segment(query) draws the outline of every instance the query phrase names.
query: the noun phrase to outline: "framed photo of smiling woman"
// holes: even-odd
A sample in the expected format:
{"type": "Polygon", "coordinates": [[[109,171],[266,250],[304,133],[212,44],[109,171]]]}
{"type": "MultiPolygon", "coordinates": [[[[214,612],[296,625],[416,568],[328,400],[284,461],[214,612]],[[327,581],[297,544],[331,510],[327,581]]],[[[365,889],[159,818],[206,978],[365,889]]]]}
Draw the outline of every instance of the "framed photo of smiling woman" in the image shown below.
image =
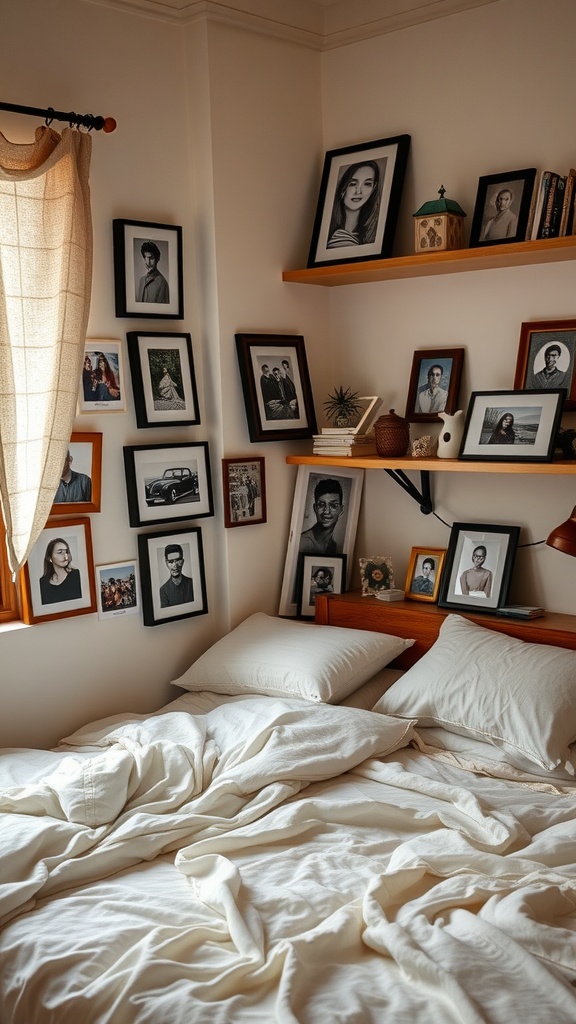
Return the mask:
{"type": "Polygon", "coordinates": [[[330,151],[326,153],[308,263],[308,267],[323,266],[391,257],[411,137],[407,134],[330,151]]]}

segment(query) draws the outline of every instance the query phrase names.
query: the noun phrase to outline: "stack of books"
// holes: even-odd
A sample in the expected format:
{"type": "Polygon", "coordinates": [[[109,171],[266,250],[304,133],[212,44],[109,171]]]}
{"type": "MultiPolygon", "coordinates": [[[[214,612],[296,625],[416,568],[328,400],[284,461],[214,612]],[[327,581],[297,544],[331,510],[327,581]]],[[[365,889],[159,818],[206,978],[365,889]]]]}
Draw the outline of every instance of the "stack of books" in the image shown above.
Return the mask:
{"type": "Polygon", "coordinates": [[[351,456],[360,457],[376,454],[375,436],[373,431],[368,433],[360,434],[355,434],[352,428],[348,429],[334,428],[324,428],[321,434],[313,435],[313,454],[325,456],[351,456]]]}
{"type": "Polygon", "coordinates": [[[534,191],[531,214],[531,222],[528,226],[527,238],[538,239],[560,237],[576,233],[575,201],[576,191],[576,170],[572,167],[566,176],[550,171],[543,171],[534,191]]]}

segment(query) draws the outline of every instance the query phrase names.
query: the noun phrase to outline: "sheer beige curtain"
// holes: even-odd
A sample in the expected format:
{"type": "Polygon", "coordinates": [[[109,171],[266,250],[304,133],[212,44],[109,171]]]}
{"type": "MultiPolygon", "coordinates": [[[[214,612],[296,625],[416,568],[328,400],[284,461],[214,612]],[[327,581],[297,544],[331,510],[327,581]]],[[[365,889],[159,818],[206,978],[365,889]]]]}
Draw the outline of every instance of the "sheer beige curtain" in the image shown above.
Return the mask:
{"type": "Polygon", "coordinates": [[[24,564],[49,515],[73,427],[89,311],[92,267],[92,235],[89,186],[91,136],[74,129],[65,129],[61,134],[42,126],[31,144],[13,144],[0,133],[0,492],[10,566],[14,573],[24,564]]]}

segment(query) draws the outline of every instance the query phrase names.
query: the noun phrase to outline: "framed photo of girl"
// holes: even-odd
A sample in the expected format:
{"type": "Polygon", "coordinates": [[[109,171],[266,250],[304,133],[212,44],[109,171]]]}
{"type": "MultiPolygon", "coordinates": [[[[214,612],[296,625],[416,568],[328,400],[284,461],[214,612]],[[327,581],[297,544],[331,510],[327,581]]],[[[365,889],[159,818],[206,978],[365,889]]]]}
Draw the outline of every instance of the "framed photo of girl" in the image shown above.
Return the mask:
{"type": "Polygon", "coordinates": [[[139,428],[195,425],[200,423],[197,388],[193,362],[191,338],[190,333],[174,334],[163,334],[152,332],[127,332],[128,351],[137,424],[139,428]]]}
{"type": "Polygon", "coordinates": [[[414,353],[406,407],[406,418],[412,422],[431,421],[439,421],[439,413],[444,412],[450,415],[454,414],[458,407],[458,399],[464,354],[464,348],[442,349],[419,350],[414,353]]]}
{"type": "Polygon", "coordinates": [[[536,390],[562,388],[566,389],[565,411],[576,411],[576,319],[523,322],[521,328],[514,387],[520,389],[536,390]]]}
{"type": "Polygon", "coordinates": [[[55,619],[96,612],[96,599],[90,521],[87,517],[60,519],[50,519],[32,549],[27,562],[20,573],[20,580],[22,596],[23,618],[26,623],[33,624],[55,619]]]}
{"type": "Polygon", "coordinates": [[[459,457],[464,460],[511,462],[549,462],[553,460],[554,449],[562,415],[565,392],[562,388],[545,390],[472,392],[469,403],[459,457]]]}
{"type": "Polygon", "coordinates": [[[315,603],[316,595],[324,593],[343,593],[345,589],[347,555],[320,556],[307,554],[301,554],[298,559],[297,576],[297,618],[302,619],[315,619],[315,603]]]}
{"type": "Polygon", "coordinates": [[[153,533],[138,536],[138,547],[141,576],[143,615],[144,625],[151,626],[208,613],[202,535],[200,527],[189,527],[169,533],[153,533]]]}
{"type": "Polygon", "coordinates": [[[51,516],[82,514],[92,512],[100,512],[101,504],[102,435],[95,432],[74,432],[71,437],[62,468],[60,481],[51,511],[51,516]]]}
{"type": "Polygon", "coordinates": [[[411,138],[409,134],[397,136],[333,150],[326,152],[308,262],[308,268],[391,257],[411,138]]]}
{"type": "Polygon", "coordinates": [[[455,523],[451,530],[445,568],[442,578],[438,603],[440,607],[478,611],[491,611],[506,603],[506,601],[521,527],[477,524],[455,523]]]}
{"type": "Polygon", "coordinates": [[[469,244],[470,248],[525,241],[527,234],[536,176],[535,167],[503,173],[483,176],[479,178],[477,194],[473,216],[469,244]]]}
{"type": "Polygon", "coordinates": [[[437,603],[442,573],[446,556],[446,549],[412,547],[407,573],[405,588],[405,598],[408,599],[433,603],[437,603]]]}
{"type": "Polygon", "coordinates": [[[82,377],[79,394],[78,413],[125,412],[126,406],[121,341],[90,339],[85,344],[82,377]]]}
{"type": "Polygon", "coordinates": [[[250,441],[255,442],[311,438],[316,431],[316,420],[305,349],[304,338],[299,335],[236,334],[237,354],[246,412],[250,441]]]}
{"type": "Polygon", "coordinates": [[[149,222],[115,219],[113,223],[114,271],[116,317],[137,317],[149,319],[182,319],[184,315],[183,296],[182,228],[178,226],[164,225],[149,222]]]}

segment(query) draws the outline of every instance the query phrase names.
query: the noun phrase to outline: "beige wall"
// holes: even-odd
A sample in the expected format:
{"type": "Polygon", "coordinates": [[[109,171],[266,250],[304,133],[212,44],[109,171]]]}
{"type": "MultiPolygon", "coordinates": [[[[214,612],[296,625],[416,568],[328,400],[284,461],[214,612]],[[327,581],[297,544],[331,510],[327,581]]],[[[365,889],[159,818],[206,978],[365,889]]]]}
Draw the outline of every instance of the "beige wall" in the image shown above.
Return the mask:
{"type": "MultiPolygon", "coordinates": [[[[555,18],[549,18],[549,5],[533,0],[509,0],[322,54],[286,41],[204,21],[185,26],[82,0],[29,0],[13,7],[2,37],[5,100],[113,115],[119,123],[113,136],[94,136],[91,178],[95,244],[90,336],[124,339],[127,329],[157,329],[151,321],[117,320],[114,315],[111,222],[115,216],[183,225],[186,319],[167,326],[192,332],[203,424],[181,431],[137,430],[130,402],[127,414],[78,417],[76,428],[104,432],[103,511],[91,518],[96,563],[136,557],[138,531],[128,526],[121,446],[201,438],[210,442],[217,515],[202,521],[210,615],[147,629],[136,615],[102,623],[94,614],[0,633],[1,744],[49,744],[88,718],[124,710],[147,711],[172,696],[168,682],[219,635],[254,610],[277,611],[295,474],[284,462],[288,450],[309,451],[309,443],[249,445],[234,343],[236,331],[304,334],[318,412],[328,389],[339,382],[382,395],[387,406],[403,412],[414,349],[462,344],[467,351],[462,403],[472,389],[512,387],[520,323],[532,318],[574,316],[575,266],[570,264],[326,290],[281,283],[282,268],[305,265],[324,149],[407,131],[414,137],[398,236],[403,251],[411,251],[412,212],[443,184],[471,215],[478,175],[532,165],[567,169],[575,161],[571,132],[575,72],[568,48],[576,27],[576,10],[571,0],[554,0],[555,18]],[[224,530],[221,507],[220,458],[248,453],[265,455],[268,480],[268,523],[243,529],[224,530]]],[[[571,510],[575,495],[570,480],[439,475],[433,481],[438,511],[445,521],[520,523],[523,542],[542,539],[571,510]]],[[[386,476],[368,476],[356,554],[391,554],[401,586],[412,544],[446,546],[449,530],[435,518],[427,517],[386,476]]],[[[574,612],[574,562],[542,546],[519,553],[512,598],[574,612]]],[[[0,129],[13,141],[29,141],[35,121],[0,112],[0,129]]]]}

